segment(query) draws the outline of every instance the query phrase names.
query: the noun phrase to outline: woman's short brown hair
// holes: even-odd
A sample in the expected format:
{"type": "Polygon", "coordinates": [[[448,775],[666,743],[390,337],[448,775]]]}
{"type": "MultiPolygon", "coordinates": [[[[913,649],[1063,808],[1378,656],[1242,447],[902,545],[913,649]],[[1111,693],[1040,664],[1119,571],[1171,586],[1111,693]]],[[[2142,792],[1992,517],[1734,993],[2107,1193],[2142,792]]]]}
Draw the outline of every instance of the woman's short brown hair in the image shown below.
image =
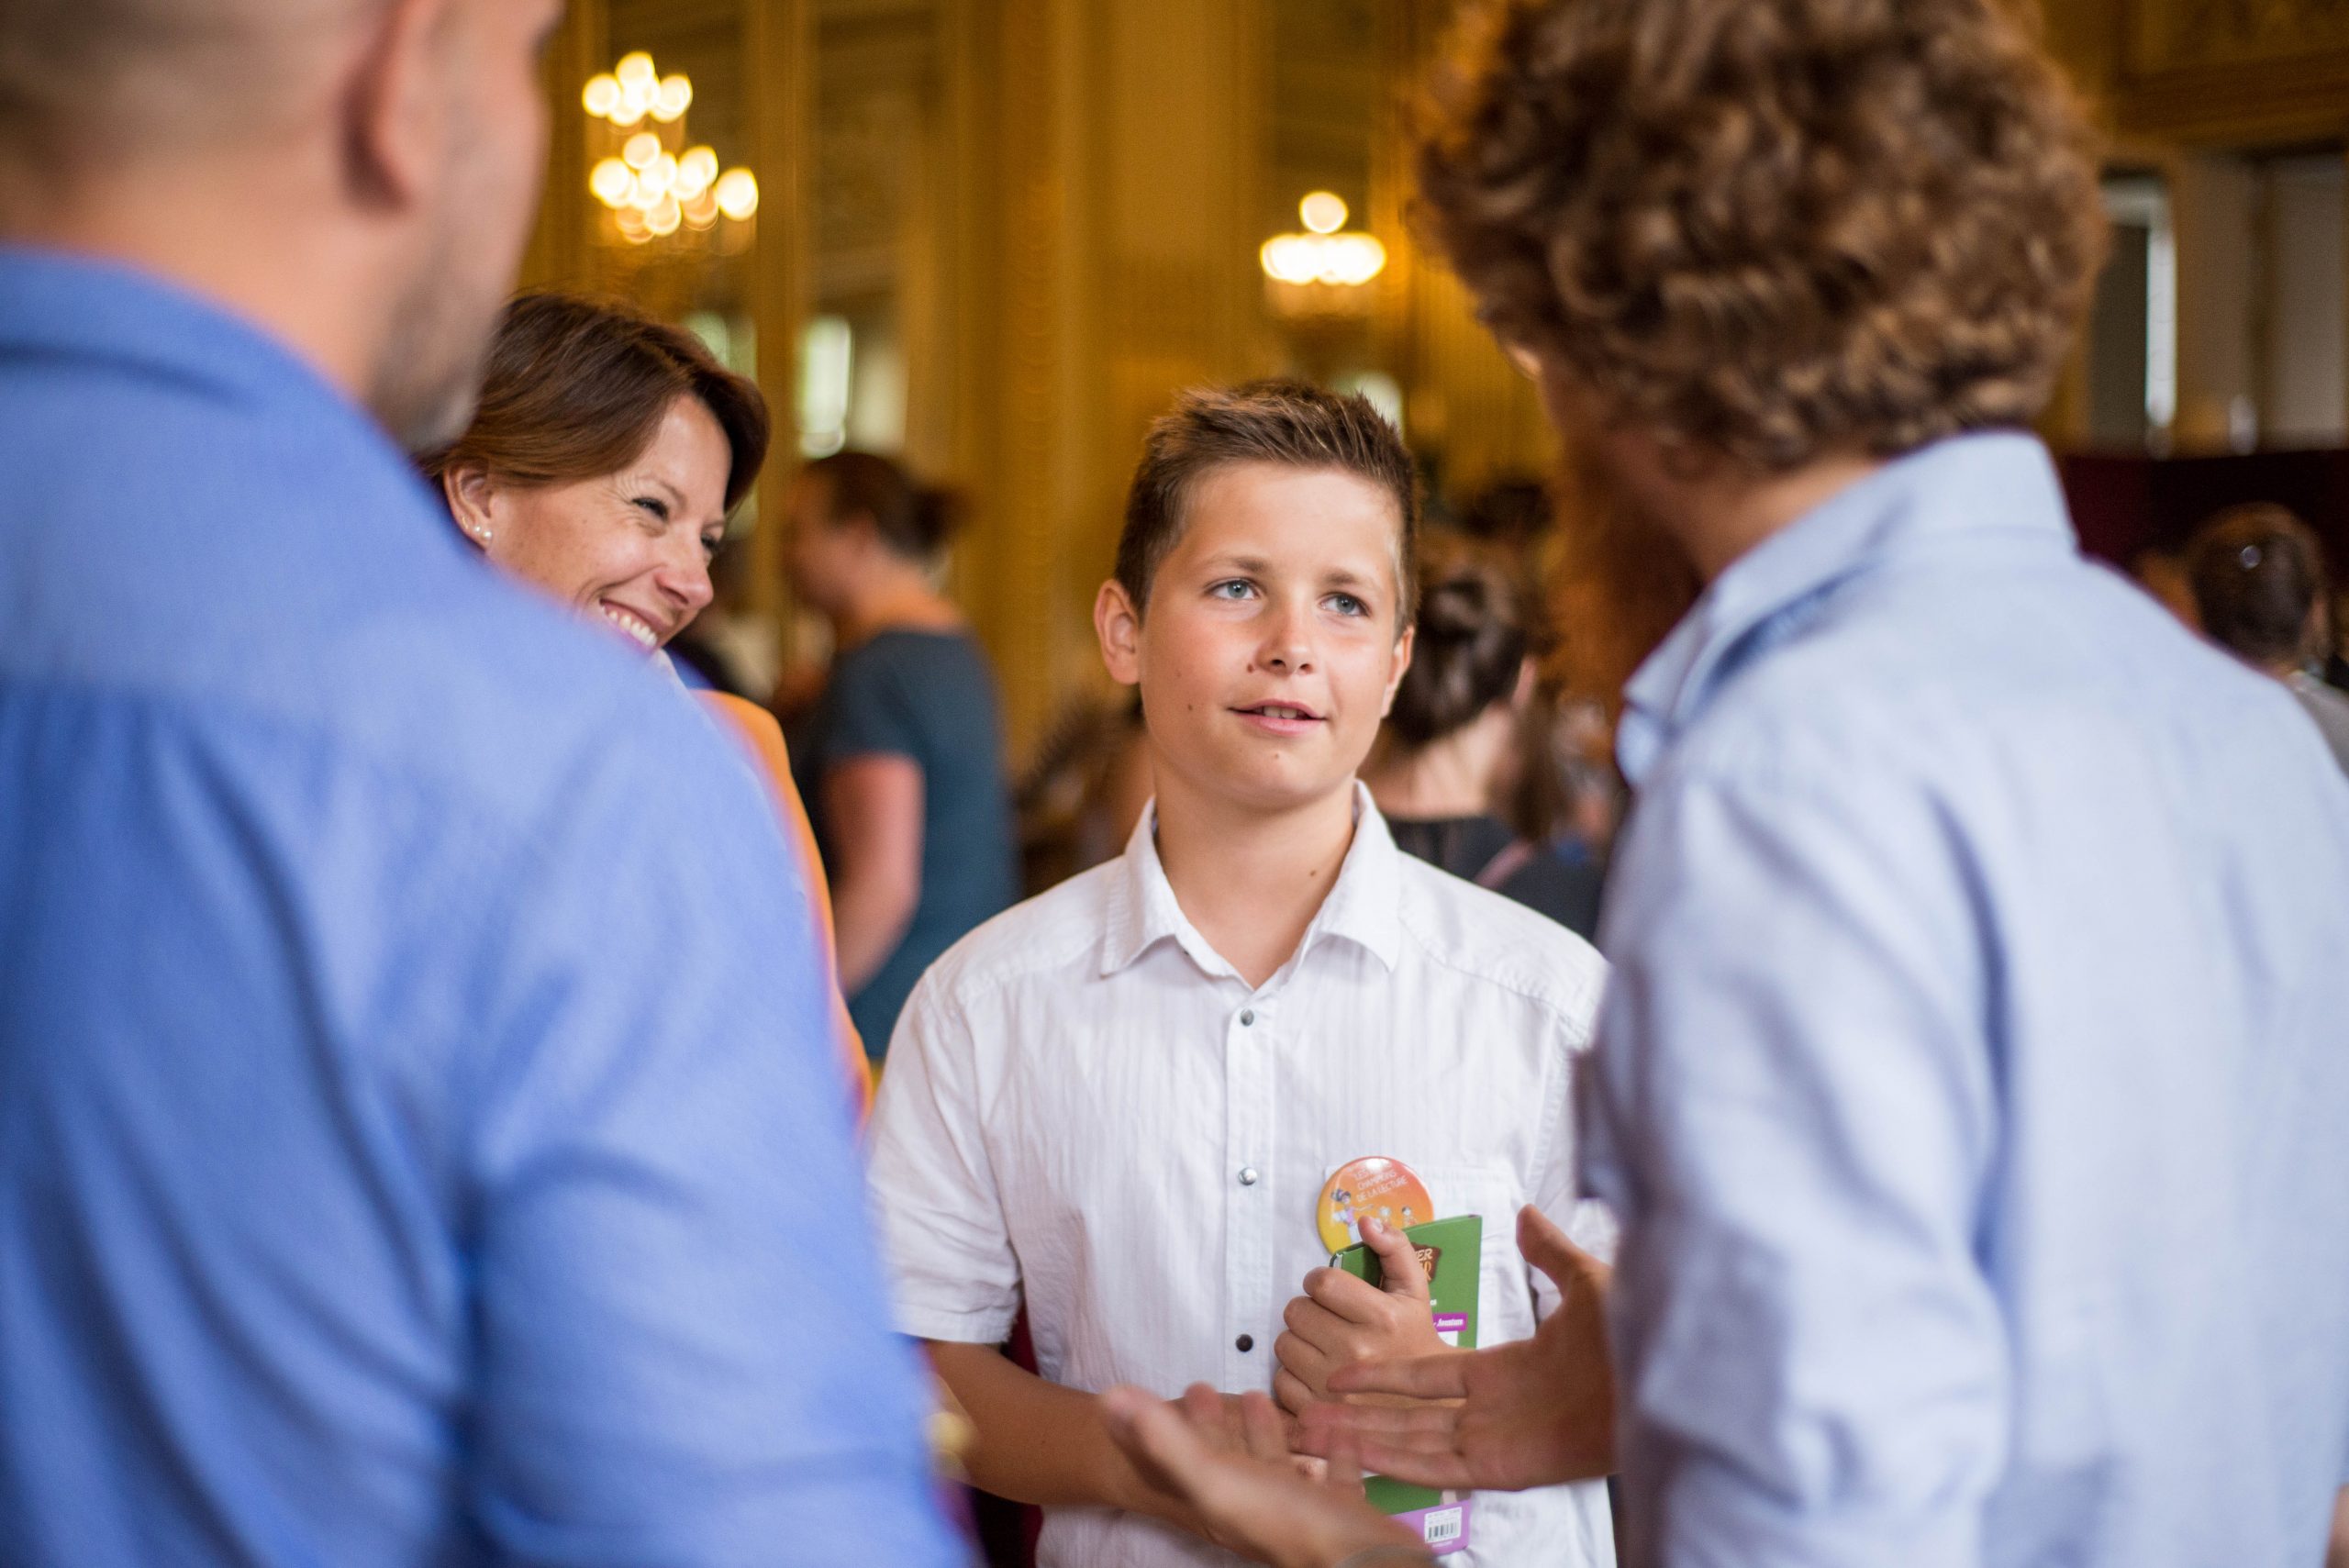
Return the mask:
{"type": "Polygon", "coordinates": [[[1959,430],[2028,422],[2050,393],[2101,261],[2104,235],[2095,143],[2074,96],[2009,0],[1509,0],[1486,7],[1431,83],[1419,158],[1420,220],[1473,292],[1495,333],[1563,364],[1611,417],[1654,431],[1667,446],[1720,454],[1754,472],[1784,471],[1836,450],[1892,455],[1959,430]]]}
{"type": "Polygon", "coordinates": [[[456,441],[418,460],[427,475],[436,480],[460,464],[473,463],[505,482],[529,486],[575,481],[614,473],[635,462],[651,442],[669,406],[682,395],[698,399],[721,426],[732,455],[724,502],[729,511],[747,494],[762,468],[771,437],[768,412],[756,384],[721,366],[695,334],[612,304],[562,294],[541,293],[519,295],[505,307],[489,350],[483,390],[472,424],[456,441]]]}
{"type": "Polygon", "coordinates": [[[1415,611],[1414,552],[1419,517],[1416,471],[1395,427],[1365,399],[1293,380],[1264,379],[1226,388],[1197,388],[1179,395],[1174,408],[1152,423],[1130,487],[1113,573],[1140,614],[1145,612],[1154,574],[1182,538],[1190,491],[1206,473],[1232,463],[1252,462],[1348,473],[1386,493],[1397,506],[1397,628],[1410,624],[1415,611]]]}

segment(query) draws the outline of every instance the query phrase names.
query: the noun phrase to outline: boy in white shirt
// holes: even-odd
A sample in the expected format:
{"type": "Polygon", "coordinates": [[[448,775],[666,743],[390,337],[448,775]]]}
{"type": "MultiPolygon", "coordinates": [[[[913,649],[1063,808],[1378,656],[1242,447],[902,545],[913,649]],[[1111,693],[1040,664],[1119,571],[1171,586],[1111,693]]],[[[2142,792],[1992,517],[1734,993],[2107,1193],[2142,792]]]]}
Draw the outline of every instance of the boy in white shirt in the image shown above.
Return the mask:
{"type": "MultiPolygon", "coordinates": [[[[1328,1260],[1313,1213],[1327,1176],[1360,1155],[1399,1158],[1424,1180],[1439,1216],[1482,1215],[1480,1333],[1485,1345],[1527,1337],[1554,1296],[1513,1246],[1517,1211],[1530,1202],[1564,1223],[1575,1208],[1568,1078],[1589,1037],[1604,965],[1581,939],[1517,905],[1398,852],[1356,776],[1409,658],[1415,483],[1400,439],[1367,403],[1293,383],[1187,395],[1153,428],[1130,490],[1115,577],[1099,591],[1095,621],[1109,673],[1141,690],[1158,795],[1122,856],[995,918],[947,953],[920,982],[898,1023],[873,1125],[872,1187],[896,1281],[899,1327],[918,1338],[977,1429],[970,1472],[987,1491],[1044,1506],[1043,1568],[1134,1568],[1231,1562],[1111,1443],[1096,1394],[1114,1385],[1275,1391],[1295,1409],[1341,1361],[1442,1349],[1424,1313],[1383,1312],[1367,1286],[1297,1297],[1300,1280],[1328,1260]],[[1041,1376],[998,1353],[1024,1302],[1041,1376]]],[[[1461,1564],[1598,1566],[1614,1562],[1604,1493],[1596,1484],[1476,1498],[1461,1564]]]]}

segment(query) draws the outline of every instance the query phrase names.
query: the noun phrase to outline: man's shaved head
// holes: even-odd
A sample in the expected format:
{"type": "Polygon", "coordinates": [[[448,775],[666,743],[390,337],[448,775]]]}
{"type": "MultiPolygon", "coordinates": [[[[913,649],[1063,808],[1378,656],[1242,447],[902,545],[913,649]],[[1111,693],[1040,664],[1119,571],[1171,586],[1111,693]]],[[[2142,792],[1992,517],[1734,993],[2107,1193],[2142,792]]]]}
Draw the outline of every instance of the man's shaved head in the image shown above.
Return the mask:
{"type": "Polygon", "coordinates": [[[53,161],[122,158],[164,143],[181,146],[268,135],[331,91],[334,69],[385,0],[6,0],[0,6],[0,149],[12,158],[53,161]]]}
{"type": "Polygon", "coordinates": [[[396,439],[427,446],[448,440],[467,420],[482,353],[518,264],[535,206],[547,121],[538,54],[562,16],[562,0],[0,0],[0,238],[114,259],[173,279],[276,334],[368,407],[396,439]]]}

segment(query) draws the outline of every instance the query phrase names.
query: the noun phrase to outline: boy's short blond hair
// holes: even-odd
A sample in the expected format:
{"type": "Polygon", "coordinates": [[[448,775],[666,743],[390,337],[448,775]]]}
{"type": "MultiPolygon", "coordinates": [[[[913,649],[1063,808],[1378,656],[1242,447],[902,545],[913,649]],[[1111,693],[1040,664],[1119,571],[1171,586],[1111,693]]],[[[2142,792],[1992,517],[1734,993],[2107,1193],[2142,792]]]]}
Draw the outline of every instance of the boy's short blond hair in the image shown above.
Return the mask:
{"type": "Polygon", "coordinates": [[[1181,394],[1172,410],[1152,423],[1130,483],[1114,574],[1139,613],[1144,613],[1154,573],[1181,539],[1189,492],[1205,474],[1231,463],[1252,462],[1343,473],[1367,482],[1393,498],[1397,513],[1398,628],[1411,625],[1415,604],[1413,561],[1419,517],[1416,470],[1395,428],[1366,399],[1290,380],[1267,379],[1227,388],[1195,389],[1181,394]]]}
{"type": "Polygon", "coordinates": [[[2029,422],[2052,391],[2105,249],[2096,147],[2080,108],[2011,0],[1510,0],[1482,8],[1432,83],[1419,157],[1420,220],[1473,292],[1496,334],[1564,364],[1612,417],[1757,472],[1785,471],[1836,450],[1889,456],[1961,430],[2029,422]]]}

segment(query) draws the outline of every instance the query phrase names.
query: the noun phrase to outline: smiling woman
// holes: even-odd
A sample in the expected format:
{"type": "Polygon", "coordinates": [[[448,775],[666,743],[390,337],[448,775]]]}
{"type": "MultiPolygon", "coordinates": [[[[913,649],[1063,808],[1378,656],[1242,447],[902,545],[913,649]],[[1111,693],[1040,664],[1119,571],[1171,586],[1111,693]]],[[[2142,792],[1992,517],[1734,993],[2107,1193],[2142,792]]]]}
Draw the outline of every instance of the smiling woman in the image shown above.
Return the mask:
{"type": "MultiPolygon", "coordinates": [[[[419,460],[459,528],[489,562],[658,662],[660,651],[711,601],[709,565],[731,510],[754,483],[766,455],[771,424],[756,385],[722,367],[693,334],[608,304],[551,293],[515,299],[502,316],[489,352],[483,393],[472,425],[451,444],[419,460]]],[[[802,868],[831,966],[829,897],[780,731],[771,715],[751,704],[707,693],[708,709],[760,765],[802,868]]],[[[861,1105],[869,1084],[861,1041],[837,997],[835,1025],[861,1105]]]]}
{"type": "Polygon", "coordinates": [[[693,334],[611,306],[566,295],[525,295],[507,306],[491,350],[483,394],[473,424],[455,442],[422,460],[459,526],[492,562],[651,652],[681,630],[710,600],[708,560],[723,535],[727,515],[754,482],[767,450],[770,420],[755,385],[721,367],[693,334]]]}

